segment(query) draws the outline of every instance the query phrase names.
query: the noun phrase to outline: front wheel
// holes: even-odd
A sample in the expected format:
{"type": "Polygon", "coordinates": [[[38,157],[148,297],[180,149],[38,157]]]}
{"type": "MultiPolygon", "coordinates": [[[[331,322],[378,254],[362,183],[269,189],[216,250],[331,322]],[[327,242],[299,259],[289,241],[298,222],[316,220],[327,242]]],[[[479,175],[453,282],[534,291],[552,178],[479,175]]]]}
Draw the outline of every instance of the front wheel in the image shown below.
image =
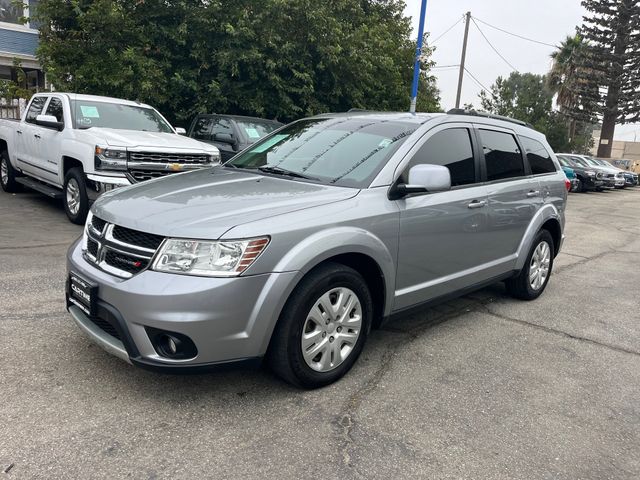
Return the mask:
{"type": "Polygon", "coordinates": [[[547,286],[552,271],[554,256],[554,243],[551,234],[546,230],[542,230],[536,235],[524,267],[517,276],[505,282],[509,293],[515,297],[524,300],[532,300],[538,298],[547,286]]]}
{"type": "Polygon", "coordinates": [[[332,263],[320,267],[306,276],[290,296],[275,329],[266,359],[275,373],[289,383],[305,388],[318,388],[336,381],[349,371],[361,353],[370,329],[373,312],[372,298],[365,281],[359,273],[346,266],[332,263]]]}
{"type": "Polygon", "coordinates": [[[89,210],[89,201],[87,193],[86,182],[82,169],[76,167],[69,170],[65,176],[63,191],[63,199],[65,211],[70,221],[75,224],[84,224],[89,210]]]}
{"type": "Polygon", "coordinates": [[[21,186],[16,180],[16,172],[10,163],[9,156],[7,151],[2,151],[0,154],[0,186],[3,191],[10,193],[15,193],[21,190],[21,186]]]}

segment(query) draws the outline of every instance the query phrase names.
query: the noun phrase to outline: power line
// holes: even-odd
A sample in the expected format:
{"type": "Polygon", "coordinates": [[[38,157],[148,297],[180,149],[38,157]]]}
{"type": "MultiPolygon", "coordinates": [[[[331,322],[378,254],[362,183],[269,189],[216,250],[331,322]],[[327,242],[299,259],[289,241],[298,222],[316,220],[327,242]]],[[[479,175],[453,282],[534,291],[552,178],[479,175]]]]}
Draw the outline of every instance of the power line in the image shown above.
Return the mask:
{"type": "Polygon", "coordinates": [[[460,19],[457,19],[455,23],[446,30],[432,41],[429,43],[432,45],[436,43],[436,42],[450,31],[460,23],[460,19]]]}
{"type": "Polygon", "coordinates": [[[464,70],[481,88],[490,93],[491,93],[491,90],[483,85],[465,66],[464,70]]]}
{"type": "Polygon", "coordinates": [[[555,45],[540,41],[533,39],[517,34],[508,31],[490,24],[476,17],[472,18],[490,27],[500,31],[506,34],[525,40],[538,44],[548,46],[554,48],[558,47],[555,45]]]}
{"type": "Polygon", "coordinates": [[[475,26],[488,44],[501,59],[515,71],[517,72],[519,70],[512,64],[502,55],[500,53],[493,45],[486,36],[480,28],[476,22],[474,17],[471,17],[472,20],[475,26]]]}

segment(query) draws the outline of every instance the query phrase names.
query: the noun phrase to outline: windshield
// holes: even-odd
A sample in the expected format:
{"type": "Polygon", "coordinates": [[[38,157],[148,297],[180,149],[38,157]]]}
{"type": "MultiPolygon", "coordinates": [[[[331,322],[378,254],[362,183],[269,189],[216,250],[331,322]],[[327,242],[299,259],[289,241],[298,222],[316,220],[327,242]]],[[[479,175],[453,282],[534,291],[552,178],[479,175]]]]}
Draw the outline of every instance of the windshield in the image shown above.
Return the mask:
{"type": "Polygon", "coordinates": [[[253,143],[271,133],[281,126],[281,124],[274,122],[249,121],[241,120],[237,120],[237,125],[239,129],[243,131],[250,143],[253,143]]]}
{"type": "Polygon", "coordinates": [[[587,167],[589,167],[592,166],[583,159],[579,157],[578,157],[573,156],[569,158],[574,161],[578,166],[587,167]]]}
{"type": "Polygon", "coordinates": [[[230,161],[224,166],[249,169],[261,169],[269,173],[306,178],[323,183],[360,188],[366,188],[391,156],[415,129],[416,125],[402,122],[357,117],[355,118],[332,118],[303,120],[289,125],[272,136],[249,148],[230,161]]]}
{"type": "Polygon", "coordinates": [[[565,167],[570,167],[572,166],[569,160],[564,157],[560,156],[557,156],[558,159],[561,165],[565,167]]]}
{"type": "Polygon", "coordinates": [[[585,162],[589,165],[598,167],[601,166],[596,160],[590,157],[584,157],[585,162]]]}
{"type": "Polygon", "coordinates": [[[70,102],[72,115],[74,119],[76,128],[83,129],[98,127],[140,131],[167,133],[174,133],[172,128],[154,109],[146,107],[94,101],[71,99],[70,102]]]}

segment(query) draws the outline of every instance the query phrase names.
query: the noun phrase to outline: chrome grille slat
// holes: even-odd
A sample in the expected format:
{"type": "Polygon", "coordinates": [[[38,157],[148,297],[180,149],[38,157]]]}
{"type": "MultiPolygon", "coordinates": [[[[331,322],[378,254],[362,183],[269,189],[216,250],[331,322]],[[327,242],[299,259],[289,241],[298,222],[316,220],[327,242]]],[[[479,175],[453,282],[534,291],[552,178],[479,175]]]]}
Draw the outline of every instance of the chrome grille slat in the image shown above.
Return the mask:
{"type": "Polygon", "coordinates": [[[106,222],[94,216],[87,230],[87,249],[84,256],[88,261],[104,271],[123,278],[128,278],[147,269],[150,265],[155,254],[160,245],[164,241],[164,237],[131,229],[106,222]],[[102,230],[98,231],[95,227],[102,224],[102,230]]]}
{"type": "Polygon", "coordinates": [[[162,152],[139,152],[133,151],[129,153],[129,160],[136,162],[172,163],[197,164],[202,164],[207,163],[209,159],[207,154],[172,153],[162,152]]]}

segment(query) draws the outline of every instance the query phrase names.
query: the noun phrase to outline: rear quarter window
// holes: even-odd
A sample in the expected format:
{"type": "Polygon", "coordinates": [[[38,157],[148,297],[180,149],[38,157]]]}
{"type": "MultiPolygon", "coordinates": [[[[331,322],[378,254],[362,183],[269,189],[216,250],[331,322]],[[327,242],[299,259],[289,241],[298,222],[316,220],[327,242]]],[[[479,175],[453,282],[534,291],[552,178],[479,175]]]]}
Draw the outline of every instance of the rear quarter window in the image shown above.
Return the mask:
{"type": "Polygon", "coordinates": [[[485,159],[488,181],[493,181],[526,176],[525,172],[523,158],[519,147],[513,135],[509,133],[496,131],[492,130],[480,129],[479,133],[485,159]]]}
{"type": "Polygon", "coordinates": [[[533,175],[539,174],[552,173],[557,171],[550,154],[541,142],[527,137],[519,136],[520,140],[526,154],[533,175]]]}

